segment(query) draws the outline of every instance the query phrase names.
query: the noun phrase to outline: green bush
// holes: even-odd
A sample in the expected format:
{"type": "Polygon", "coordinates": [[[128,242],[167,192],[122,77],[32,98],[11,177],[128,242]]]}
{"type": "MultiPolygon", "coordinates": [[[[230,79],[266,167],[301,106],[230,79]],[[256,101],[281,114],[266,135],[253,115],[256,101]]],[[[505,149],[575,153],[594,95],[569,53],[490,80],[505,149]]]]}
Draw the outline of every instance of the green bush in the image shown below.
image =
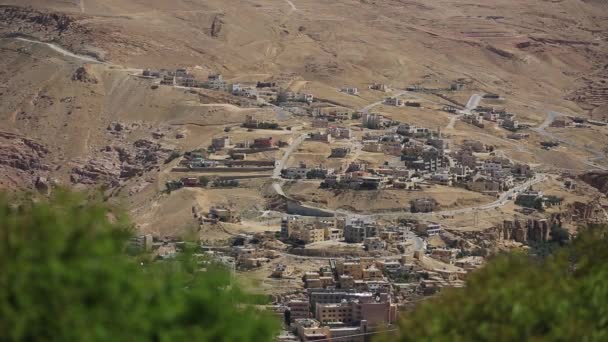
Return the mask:
{"type": "Polygon", "coordinates": [[[608,341],[608,239],[603,226],[594,226],[578,236],[571,244],[541,258],[519,253],[498,257],[480,270],[470,275],[465,289],[446,289],[438,296],[422,304],[411,314],[407,313],[399,325],[399,334],[381,337],[379,341],[608,341]]]}
{"type": "Polygon", "coordinates": [[[5,196],[0,196],[0,314],[0,340],[16,341],[270,341],[277,330],[277,322],[246,304],[256,302],[230,284],[230,276],[225,270],[206,264],[198,264],[190,257],[168,262],[144,262],[145,258],[129,258],[125,253],[128,239],[131,235],[131,226],[125,217],[110,210],[107,206],[88,202],[79,196],[63,192],[48,200],[24,201],[18,206],[5,196]],[[202,267],[208,268],[204,273],[198,271],[202,267]]]}

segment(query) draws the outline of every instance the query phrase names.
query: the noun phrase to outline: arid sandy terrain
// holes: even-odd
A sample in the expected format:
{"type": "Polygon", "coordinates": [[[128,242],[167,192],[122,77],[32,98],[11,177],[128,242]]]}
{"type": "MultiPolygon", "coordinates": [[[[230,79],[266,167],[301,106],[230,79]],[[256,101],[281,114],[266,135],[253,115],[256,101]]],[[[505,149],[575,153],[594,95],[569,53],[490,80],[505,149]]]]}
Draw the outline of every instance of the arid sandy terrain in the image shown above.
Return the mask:
{"type": "MultiPolygon", "coordinates": [[[[608,129],[602,125],[583,128],[552,128],[535,131],[552,111],[566,115],[600,120],[608,117],[608,4],[602,1],[456,0],[342,0],[338,1],[306,0],[149,0],[0,0],[0,189],[32,188],[40,176],[57,183],[82,188],[105,188],[110,198],[126,205],[142,232],[172,235],[191,231],[195,224],[190,212],[194,203],[205,209],[215,204],[232,205],[253,220],[267,210],[277,209],[277,194],[271,189],[270,172],[261,172],[263,178],[245,181],[236,189],[182,189],[169,195],[161,193],[166,181],[182,177],[169,171],[178,161],[163,163],[173,150],[183,152],[208,147],[212,138],[228,135],[235,142],[271,136],[277,140],[298,138],[300,131],[249,131],[239,127],[247,114],[311,131],[310,122],[295,116],[280,118],[272,108],[242,105],[240,98],[216,90],[155,86],[149,79],[140,77],[142,69],[183,68],[201,77],[218,72],[230,82],[250,82],[290,78],[286,89],[314,94],[317,99],[356,110],[383,100],[384,94],[366,89],[373,82],[386,83],[398,91],[412,85],[443,88],[456,79],[466,79],[466,91],[441,97],[430,94],[406,94],[403,99],[421,102],[421,108],[376,105],[372,109],[391,119],[442,130],[456,148],[464,139],[475,139],[492,146],[511,159],[535,165],[540,170],[558,174],[569,172],[574,174],[608,165],[600,154],[608,141],[608,129]],[[474,93],[497,93],[505,98],[497,105],[517,113],[519,121],[530,125],[528,140],[507,140],[508,132],[494,127],[479,128],[457,120],[451,126],[452,116],[440,110],[447,104],[463,106],[474,93]],[[557,149],[543,150],[539,144],[549,138],[564,141],[557,149]],[[360,88],[359,96],[350,96],[337,90],[345,86],[360,88]]],[[[411,200],[420,196],[432,197],[449,210],[493,202],[493,198],[463,189],[433,186],[420,193],[382,190],[375,193],[318,189],[318,182],[304,181],[285,186],[286,195],[308,204],[363,213],[394,211],[408,207],[411,200]]],[[[302,162],[339,168],[346,162],[328,159],[331,147],[346,146],[348,142],[323,143],[305,142],[287,159],[290,167],[302,162]]],[[[361,151],[356,158],[380,166],[388,156],[361,151]]],[[[250,160],[280,159],[286,148],[250,156],[250,160]]],[[[362,135],[358,122],[351,121],[356,136],[362,135]]]]}

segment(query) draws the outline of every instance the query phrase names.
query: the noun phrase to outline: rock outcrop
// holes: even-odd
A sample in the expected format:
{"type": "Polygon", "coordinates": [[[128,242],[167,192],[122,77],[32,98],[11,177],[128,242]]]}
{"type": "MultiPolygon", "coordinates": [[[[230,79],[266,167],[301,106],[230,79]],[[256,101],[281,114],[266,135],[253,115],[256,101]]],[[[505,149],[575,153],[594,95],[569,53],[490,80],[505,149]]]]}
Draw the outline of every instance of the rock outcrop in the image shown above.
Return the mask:
{"type": "Polygon", "coordinates": [[[46,176],[52,167],[45,161],[45,157],[49,154],[49,150],[41,144],[33,140],[17,134],[8,132],[0,131],[0,174],[2,174],[4,179],[0,183],[9,188],[31,187],[38,176],[46,176]]]}
{"type": "Polygon", "coordinates": [[[17,27],[24,24],[30,24],[27,26],[40,30],[44,28],[45,30],[54,31],[61,33],[70,29],[74,22],[73,18],[64,14],[52,12],[45,12],[34,10],[30,8],[7,6],[0,7],[0,21],[5,23],[9,26],[17,27]],[[12,26],[15,24],[19,24],[16,26],[12,26]]]}
{"type": "Polygon", "coordinates": [[[581,180],[597,189],[604,194],[608,194],[608,172],[596,171],[583,174],[579,177],[581,180]]]}
{"type": "Polygon", "coordinates": [[[522,243],[535,242],[544,242],[550,240],[551,225],[549,220],[545,219],[533,219],[521,220],[515,219],[517,220],[505,220],[501,226],[497,227],[499,240],[511,240],[522,243]]]}
{"type": "Polygon", "coordinates": [[[224,22],[223,21],[223,15],[219,14],[214,17],[210,30],[210,35],[215,38],[219,37],[220,33],[222,30],[224,22]]]}
{"type": "Polygon", "coordinates": [[[86,184],[105,184],[113,187],[119,185],[120,181],[143,175],[146,172],[152,170],[157,167],[165,160],[172,150],[164,148],[158,143],[143,139],[135,141],[131,146],[107,146],[101,150],[102,155],[96,158],[92,158],[82,165],[74,167],[71,172],[70,178],[73,183],[86,184]]]}
{"type": "Polygon", "coordinates": [[[87,67],[85,66],[80,66],[82,67],[78,67],[72,76],[72,80],[86,83],[97,84],[98,80],[92,75],[87,71],[87,67]]]}

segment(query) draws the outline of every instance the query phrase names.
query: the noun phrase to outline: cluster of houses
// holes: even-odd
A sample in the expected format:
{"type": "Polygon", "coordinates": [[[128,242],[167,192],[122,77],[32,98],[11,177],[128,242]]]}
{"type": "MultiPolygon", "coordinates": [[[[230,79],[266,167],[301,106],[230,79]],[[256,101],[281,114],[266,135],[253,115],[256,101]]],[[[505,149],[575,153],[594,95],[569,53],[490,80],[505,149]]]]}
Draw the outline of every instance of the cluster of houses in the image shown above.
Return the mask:
{"type": "Polygon", "coordinates": [[[287,327],[278,340],[283,341],[337,340],[364,342],[367,334],[389,328],[397,321],[400,311],[400,300],[415,293],[419,296],[433,295],[443,287],[463,287],[468,272],[481,266],[484,261],[482,257],[469,257],[457,258],[459,250],[455,249],[438,248],[431,250],[425,255],[420,252],[395,258],[352,257],[332,259],[328,265],[319,267],[318,271],[306,272],[302,277],[306,290],[300,295],[292,296],[274,307],[276,313],[286,319],[287,327]],[[433,258],[451,266],[449,267],[423,267],[421,261],[425,258],[433,258]]]}
{"type": "Polygon", "coordinates": [[[374,169],[368,168],[365,164],[351,163],[344,174],[335,174],[325,180],[324,186],[369,189],[368,186],[359,187],[359,182],[363,182],[367,185],[374,183],[371,189],[387,188],[416,189],[416,183],[428,182],[442,185],[466,187],[470,190],[493,195],[510,188],[518,181],[522,181],[533,176],[533,172],[528,164],[513,163],[509,159],[497,157],[492,148],[473,140],[464,141],[459,150],[450,150],[449,140],[443,138],[440,131],[435,132],[430,129],[407,124],[400,124],[395,133],[376,135],[367,134],[363,138],[363,151],[382,153],[387,155],[400,156],[404,164],[402,167],[388,166],[374,169]]]}
{"type": "Polygon", "coordinates": [[[278,129],[279,127],[278,123],[271,121],[261,120],[256,118],[251,115],[246,115],[245,120],[242,125],[243,127],[253,129],[278,129]]]}
{"type": "Polygon", "coordinates": [[[529,188],[529,190],[522,192],[518,194],[515,200],[515,204],[528,208],[536,209],[537,210],[542,211],[546,208],[563,204],[563,198],[551,195],[544,195],[542,191],[535,191],[529,188]]]}
{"type": "MultiPolygon", "coordinates": [[[[332,217],[328,218],[318,217],[306,217],[290,215],[282,217],[280,235],[283,241],[304,245],[325,241],[339,241],[356,244],[361,244],[368,252],[387,250],[393,248],[397,250],[405,250],[406,242],[411,233],[427,237],[438,235],[442,232],[442,227],[439,223],[427,222],[414,222],[397,225],[383,225],[371,220],[349,217],[332,217]]],[[[428,211],[436,206],[435,202],[429,206],[426,199],[414,202],[418,211],[428,211]]]]}
{"type": "Polygon", "coordinates": [[[421,103],[420,102],[412,101],[405,101],[397,97],[389,97],[385,98],[384,103],[386,105],[398,107],[408,106],[411,107],[420,107],[421,103]]]}
{"type": "Polygon", "coordinates": [[[178,167],[174,168],[173,171],[186,171],[190,169],[213,169],[232,168],[239,168],[245,172],[245,169],[270,170],[274,168],[278,162],[277,160],[246,160],[247,153],[256,153],[276,149],[272,137],[264,138],[257,138],[253,140],[253,143],[247,142],[235,145],[231,145],[230,138],[225,136],[223,137],[213,138],[212,143],[209,150],[215,152],[228,148],[230,159],[210,159],[207,152],[194,152],[186,153],[180,161],[178,167]]]}
{"type": "Polygon", "coordinates": [[[370,129],[385,129],[399,124],[398,122],[385,117],[378,113],[363,113],[361,116],[361,121],[362,127],[370,129]]]}
{"type": "Polygon", "coordinates": [[[223,79],[222,75],[218,74],[212,74],[208,76],[206,81],[196,80],[196,76],[190,73],[184,68],[179,68],[174,71],[165,69],[155,70],[145,69],[142,74],[145,77],[160,79],[160,85],[179,86],[197,88],[206,88],[220,90],[227,89],[227,84],[223,79]]]}
{"type": "Polygon", "coordinates": [[[496,125],[512,132],[516,132],[520,129],[524,128],[525,125],[520,124],[516,118],[516,114],[509,112],[504,109],[498,109],[493,107],[479,106],[470,112],[463,115],[462,120],[467,123],[477,126],[481,128],[485,127],[485,122],[490,122],[496,125]]]}
{"type": "Polygon", "coordinates": [[[160,85],[189,87],[190,88],[204,88],[227,92],[233,95],[253,100],[258,103],[283,103],[287,105],[290,103],[305,103],[309,104],[313,102],[314,98],[311,94],[283,91],[280,86],[281,82],[271,81],[261,81],[250,83],[228,83],[221,74],[214,74],[208,75],[206,80],[198,80],[195,75],[190,73],[184,68],[179,68],[174,71],[165,69],[157,70],[153,70],[147,69],[143,71],[142,76],[150,78],[160,79],[160,85]]]}

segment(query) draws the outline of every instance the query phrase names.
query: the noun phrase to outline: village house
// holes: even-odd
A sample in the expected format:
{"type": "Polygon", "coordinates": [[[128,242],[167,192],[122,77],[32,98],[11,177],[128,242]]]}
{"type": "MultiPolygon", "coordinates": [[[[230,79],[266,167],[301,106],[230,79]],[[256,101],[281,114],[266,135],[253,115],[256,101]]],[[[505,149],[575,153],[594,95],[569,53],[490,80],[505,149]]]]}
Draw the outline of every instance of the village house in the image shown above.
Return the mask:
{"type": "Polygon", "coordinates": [[[386,326],[395,322],[397,313],[397,308],[395,304],[390,303],[390,301],[363,300],[350,300],[345,302],[329,303],[325,304],[319,303],[315,306],[315,316],[321,323],[334,322],[340,322],[348,324],[365,321],[369,327],[378,328],[382,326],[386,326]]]}
{"type": "Polygon", "coordinates": [[[528,190],[529,191],[522,192],[517,195],[515,203],[521,205],[525,207],[534,208],[538,205],[540,208],[544,208],[544,197],[542,191],[538,191],[528,190]]]}
{"type": "Polygon", "coordinates": [[[358,88],[346,87],[340,89],[341,92],[351,95],[358,95],[358,88]]]}
{"type": "Polygon", "coordinates": [[[296,319],[293,324],[294,327],[297,333],[298,338],[302,341],[328,340],[331,336],[330,328],[326,326],[322,326],[320,322],[314,319],[305,318],[301,319],[296,319]]]}
{"type": "Polygon", "coordinates": [[[255,118],[251,115],[245,115],[245,120],[243,124],[243,127],[248,128],[271,129],[276,129],[279,127],[278,123],[269,121],[260,120],[255,118]]]}
{"type": "Polygon", "coordinates": [[[371,129],[378,129],[383,127],[385,119],[382,115],[374,113],[367,113],[363,115],[362,119],[362,123],[363,127],[371,129]]]}
{"type": "Polygon", "coordinates": [[[229,208],[221,207],[211,207],[209,213],[209,217],[212,219],[216,219],[217,221],[231,223],[235,223],[240,221],[238,214],[235,210],[229,208]]]}
{"type": "Polygon", "coordinates": [[[437,201],[431,198],[418,198],[420,199],[416,199],[411,202],[411,206],[412,212],[422,212],[422,213],[435,211],[434,210],[438,207],[438,205],[437,201]]]}
{"type": "Polygon", "coordinates": [[[441,233],[442,229],[441,225],[436,223],[430,223],[426,224],[422,223],[415,226],[416,230],[419,234],[425,235],[430,237],[431,236],[439,235],[441,233]]]}
{"type": "Polygon", "coordinates": [[[310,303],[306,300],[291,300],[287,303],[290,313],[290,318],[293,320],[308,318],[310,317],[310,303]]]}
{"type": "Polygon", "coordinates": [[[306,244],[328,240],[339,240],[343,237],[342,229],[336,226],[336,219],[312,218],[314,219],[295,216],[285,216],[281,222],[281,237],[284,239],[294,239],[303,241],[306,244]]]}
{"type": "Polygon", "coordinates": [[[365,176],[360,178],[359,190],[360,189],[373,190],[377,190],[383,188],[387,181],[384,177],[372,176],[365,176]]]}
{"type": "Polygon", "coordinates": [[[449,141],[445,139],[438,137],[432,137],[427,139],[426,144],[434,147],[437,149],[442,151],[450,149],[449,148],[449,141]]]}
{"type": "Polygon", "coordinates": [[[349,120],[352,114],[352,110],[348,108],[331,106],[332,107],[320,107],[314,108],[312,113],[313,117],[325,118],[328,120],[333,122],[338,121],[342,121],[349,120]]]}
{"type": "Polygon", "coordinates": [[[505,118],[507,119],[503,119],[501,123],[501,127],[502,127],[509,130],[517,130],[519,127],[519,123],[517,120],[509,118],[505,118]]]}
{"type": "Polygon", "coordinates": [[[311,168],[308,168],[305,163],[302,162],[301,161],[297,167],[289,167],[282,170],[281,173],[282,177],[290,179],[305,179],[307,178],[307,174],[311,171],[311,168]]]}
{"type": "Polygon", "coordinates": [[[464,90],[465,85],[464,83],[460,81],[457,81],[450,84],[450,90],[453,91],[460,91],[464,90]]]}
{"type": "Polygon", "coordinates": [[[477,166],[477,158],[470,150],[466,149],[462,149],[452,154],[452,156],[457,162],[459,164],[463,166],[467,167],[471,169],[475,169],[477,166]]]}
{"type": "Polygon", "coordinates": [[[211,145],[214,149],[219,150],[229,147],[231,145],[230,138],[231,137],[225,136],[221,137],[214,138],[212,139],[212,143],[211,145]]]}
{"type": "Polygon", "coordinates": [[[335,126],[331,126],[327,129],[326,133],[337,139],[351,139],[352,135],[352,131],[350,128],[344,127],[335,126]]]}
{"type": "Polygon", "coordinates": [[[451,186],[452,184],[452,175],[448,172],[436,172],[438,173],[434,173],[431,177],[431,181],[437,184],[443,185],[446,186],[451,186]]]}
{"type": "Polygon", "coordinates": [[[466,186],[468,190],[477,192],[489,195],[496,195],[502,190],[501,187],[500,182],[481,176],[479,176],[468,182],[466,186]]]}
{"type": "Polygon", "coordinates": [[[230,86],[230,91],[233,95],[238,96],[257,99],[258,97],[258,91],[256,87],[252,85],[244,85],[239,83],[235,83],[230,86]]]}
{"type": "Polygon", "coordinates": [[[555,118],[551,124],[551,127],[564,128],[568,126],[569,124],[569,120],[565,117],[562,116],[562,117],[555,118]]]}
{"type": "Polygon", "coordinates": [[[384,148],[383,144],[377,141],[363,141],[362,151],[373,153],[382,153],[384,148]]]}
{"type": "Polygon", "coordinates": [[[272,137],[267,137],[269,138],[255,138],[253,143],[251,146],[251,147],[256,148],[269,148],[273,147],[273,142],[274,142],[272,137]]]}
{"type": "Polygon", "coordinates": [[[389,87],[385,84],[375,83],[372,84],[367,87],[371,90],[375,90],[379,91],[386,92],[390,91],[389,87]]]}
{"type": "Polygon", "coordinates": [[[418,127],[414,125],[412,125],[405,123],[407,124],[400,124],[397,128],[396,133],[407,137],[422,138],[426,138],[431,136],[432,132],[429,128],[422,127],[418,127]]]}
{"type": "Polygon", "coordinates": [[[459,249],[441,248],[435,248],[437,249],[432,249],[430,255],[432,258],[436,259],[448,264],[454,264],[455,261],[460,251],[459,249]]]}
{"type": "Polygon", "coordinates": [[[506,174],[510,174],[511,170],[511,163],[509,159],[505,158],[492,158],[484,161],[482,168],[482,172],[487,175],[490,175],[494,177],[498,177],[506,174]]]}
{"type": "Polygon", "coordinates": [[[511,168],[511,173],[514,177],[521,178],[527,178],[531,177],[535,174],[534,173],[531,169],[530,165],[521,163],[515,163],[511,168]]]}
{"type": "Polygon", "coordinates": [[[200,158],[194,158],[190,160],[189,167],[192,168],[212,168],[217,167],[220,165],[219,161],[200,158]]]}
{"type": "Polygon", "coordinates": [[[256,128],[259,126],[260,122],[259,120],[255,118],[251,115],[246,115],[245,118],[245,120],[243,124],[243,127],[250,128],[256,128]]]}
{"type": "Polygon", "coordinates": [[[206,84],[207,87],[212,89],[219,90],[225,90],[226,88],[226,83],[223,79],[222,75],[220,74],[213,74],[208,76],[206,84]]]}
{"type": "Polygon", "coordinates": [[[466,113],[462,116],[462,121],[481,128],[484,128],[484,118],[483,114],[471,113],[472,114],[466,113]]]}
{"type": "Polygon", "coordinates": [[[313,102],[315,97],[311,94],[302,93],[294,92],[284,92],[280,95],[284,97],[285,101],[291,101],[304,102],[309,104],[313,102]]]}
{"type": "Polygon", "coordinates": [[[332,141],[332,137],[329,133],[325,132],[313,132],[312,134],[311,132],[307,140],[313,141],[317,141],[327,143],[331,143],[332,141]]]}
{"type": "Polygon", "coordinates": [[[394,106],[399,107],[404,106],[404,104],[403,100],[402,100],[397,97],[388,97],[384,99],[384,104],[391,106],[394,106]]]}
{"type": "Polygon", "coordinates": [[[359,243],[363,242],[365,238],[370,237],[374,237],[378,235],[378,226],[374,223],[366,223],[362,221],[358,220],[354,220],[349,224],[345,226],[344,233],[344,237],[346,242],[351,243],[359,243]]]}
{"type": "Polygon", "coordinates": [[[525,139],[529,137],[529,134],[523,133],[511,133],[507,135],[508,140],[509,139],[516,140],[520,140],[525,139]]]}
{"type": "Polygon", "coordinates": [[[417,147],[415,148],[405,148],[401,156],[401,160],[405,161],[405,166],[410,169],[422,172],[435,172],[440,168],[446,166],[446,158],[444,158],[443,152],[431,146],[425,145],[421,149],[417,147]]]}
{"type": "Polygon", "coordinates": [[[381,250],[385,249],[385,242],[381,239],[378,237],[366,237],[364,240],[364,246],[367,251],[374,251],[381,250]]]}

